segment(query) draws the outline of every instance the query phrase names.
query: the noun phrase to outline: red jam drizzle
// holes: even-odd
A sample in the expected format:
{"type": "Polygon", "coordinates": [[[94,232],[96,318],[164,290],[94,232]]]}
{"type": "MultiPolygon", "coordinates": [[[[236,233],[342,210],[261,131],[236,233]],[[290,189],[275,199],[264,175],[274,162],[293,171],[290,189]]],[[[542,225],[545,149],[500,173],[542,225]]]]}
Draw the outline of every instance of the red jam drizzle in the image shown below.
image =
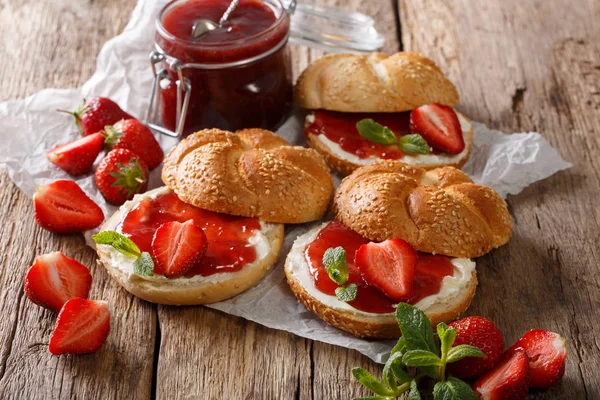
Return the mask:
{"type": "MultiPolygon", "coordinates": [[[[354,255],[360,246],[370,241],[337,221],[332,221],[320,232],[315,240],[305,247],[305,258],[309,266],[309,272],[313,278],[315,286],[318,290],[326,294],[334,296],[338,285],[330,279],[322,262],[323,255],[328,248],[342,246],[346,252],[346,259],[349,275],[348,283],[355,283],[358,287],[356,299],[347,303],[359,310],[372,313],[387,313],[395,311],[395,306],[398,302],[389,298],[380,291],[363,280],[359,270],[354,263],[354,255]]],[[[425,297],[438,293],[444,277],[453,275],[453,266],[448,257],[419,253],[415,276],[413,283],[413,290],[410,298],[406,302],[410,304],[415,304],[425,297]]]]}
{"type": "Polygon", "coordinates": [[[184,276],[191,277],[196,275],[207,276],[217,273],[239,271],[243,266],[256,260],[256,254],[253,246],[247,242],[256,229],[260,229],[259,219],[242,217],[218,213],[198,208],[183,202],[173,193],[169,193],[150,198],[144,199],[131,209],[117,230],[128,237],[137,244],[141,251],[146,251],[152,255],[151,243],[155,232],[161,224],[171,221],[184,222],[191,219],[204,230],[208,240],[207,251],[198,264],[188,271],[184,276]]]}

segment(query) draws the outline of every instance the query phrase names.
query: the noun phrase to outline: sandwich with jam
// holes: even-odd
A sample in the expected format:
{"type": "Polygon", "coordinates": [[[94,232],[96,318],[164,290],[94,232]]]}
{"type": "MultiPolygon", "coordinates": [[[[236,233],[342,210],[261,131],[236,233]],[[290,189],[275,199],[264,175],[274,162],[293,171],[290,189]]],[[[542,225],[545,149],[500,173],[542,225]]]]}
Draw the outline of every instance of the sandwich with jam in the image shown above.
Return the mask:
{"type": "Polygon", "coordinates": [[[476,265],[472,259],[483,255],[507,242],[511,233],[511,220],[504,200],[491,188],[473,183],[466,174],[450,166],[428,170],[389,159],[361,167],[343,180],[335,195],[333,205],[335,220],[321,224],[297,238],[286,259],[285,273],[293,293],[307,308],[329,324],[359,337],[374,338],[397,338],[400,333],[394,314],[397,304],[402,301],[414,305],[425,312],[434,324],[453,321],[467,309],[474,295],[477,284],[476,265]]]}
{"type": "Polygon", "coordinates": [[[452,108],[459,103],[459,96],[455,87],[431,60],[417,53],[400,52],[390,56],[382,53],[371,53],[367,55],[331,54],[314,61],[300,76],[294,90],[295,103],[308,111],[305,122],[305,133],[308,145],[323,154],[331,167],[346,176],[357,168],[384,159],[397,161],[427,169],[448,166],[459,168],[467,162],[471,151],[473,136],[473,127],[469,118],[452,108]]]}

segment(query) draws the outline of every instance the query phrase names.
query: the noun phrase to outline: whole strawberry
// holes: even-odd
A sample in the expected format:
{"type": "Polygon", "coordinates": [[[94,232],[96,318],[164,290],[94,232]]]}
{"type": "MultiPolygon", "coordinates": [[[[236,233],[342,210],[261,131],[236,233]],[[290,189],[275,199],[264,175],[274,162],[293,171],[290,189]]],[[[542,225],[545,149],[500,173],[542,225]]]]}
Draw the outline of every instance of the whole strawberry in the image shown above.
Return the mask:
{"type": "Polygon", "coordinates": [[[107,126],[103,132],[106,145],[111,149],[122,148],[130,150],[136,153],[147,165],[149,169],[153,169],[159,165],[163,160],[164,154],[159,144],[149,128],[139,121],[135,119],[127,119],[118,122],[111,126],[107,126]]]}
{"type": "Polygon", "coordinates": [[[116,205],[121,205],[126,201],[131,199],[135,194],[144,192],[147,188],[149,174],[148,169],[144,161],[134,153],[126,149],[114,149],[107,154],[96,169],[95,178],[96,185],[107,201],[116,205]]]}
{"type": "Polygon", "coordinates": [[[547,388],[557,383],[563,377],[565,370],[565,361],[567,352],[565,339],[556,333],[539,329],[533,329],[524,334],[512,347],[507,350],[507,353],[512,353],[518,350],[524,350],[529,358],[529,362],[531,382],[531,387],[543,388],[547,388]]]}
{"type": "Polygon", "coordinates": [[[451,364],[448,367],[448,372],[454,376],[463,379],[477,377],[490,370],[498,363],[502,356],[504,347],[504,342],[503,337],[499,329],[489,320],[485,318],[476,316],[470,316],[454,322],[448,325],[457,330],[457,334],[454,346],[465,344],[480,348],[487,356],[488,358],[468,357],[451,364]]]}
{"type": "Polygon", "coordinates": [[[72,112],[60,110],[59,111],[68,113],[74,116],[76,124],[79,130],[84,136],[99,132],[103,130],[105,126],[113,124],[122,119],[131,119],[133,117],[121,109],[115,102],[108,98],[96,96],[84,102],[84,104],[72,112]]]}

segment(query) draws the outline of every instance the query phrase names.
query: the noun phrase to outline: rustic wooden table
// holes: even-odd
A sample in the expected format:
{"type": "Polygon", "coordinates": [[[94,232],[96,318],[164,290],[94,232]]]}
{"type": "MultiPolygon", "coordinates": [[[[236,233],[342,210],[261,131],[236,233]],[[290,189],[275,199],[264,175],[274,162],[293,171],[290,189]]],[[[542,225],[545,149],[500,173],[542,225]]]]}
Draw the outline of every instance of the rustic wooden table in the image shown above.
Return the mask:
{"type": "MultiPolygon", "coordinates": [[[[386,38],[385,51],[392,52],[402,49],[420,51],[434,59],[450,76],[461,92],[461,112],[504,131],[538,131],[575,166],[508,198],[515,229],[509,244],[478,260],[480,287],[469,312],[494,319],[510,344],[529,328],[540,327],[559,332],[567,338],[569,354],[564,380],[551,390],[533,392],[532,399],[600,399],[600,228],[600,100],[599,3],[595,0],[566,1],[478,0],[449,1],[435,0],[323,0],[319,1],[372,15],[386,38]]],[[[31,203],[2,171],[0,175],[0,308],[3,322],[0,326],[0,398],[101,398],[110,399],[157,398],[248,399],[344,399],[367,394],[351,377],[350,368],[360,365],[379,375],[381,367],[354,351],[301,338],[202,307],[173,308],[146,303],[127,294],[95,263],[96,256],[79,235],[57,236],[39,228],[35,222],[31,203]],[[24,273],[37,255],[58,249],[88,265],[95,277],[91,297],[109,300],[113,311],[111,336],[101,350],[93,355],[52,357],[47,348],[54,320],[49,312],[28,302],[22,291],[24,273]]],[[[95,58],[104,42],[124,29],[136,0],[0,0],[0,100],[23,98],[45,87],[75,87],[89,78],[95,67],[95,58]]],[[[293,45],[295,75],[322,53],[293,45]]]]}

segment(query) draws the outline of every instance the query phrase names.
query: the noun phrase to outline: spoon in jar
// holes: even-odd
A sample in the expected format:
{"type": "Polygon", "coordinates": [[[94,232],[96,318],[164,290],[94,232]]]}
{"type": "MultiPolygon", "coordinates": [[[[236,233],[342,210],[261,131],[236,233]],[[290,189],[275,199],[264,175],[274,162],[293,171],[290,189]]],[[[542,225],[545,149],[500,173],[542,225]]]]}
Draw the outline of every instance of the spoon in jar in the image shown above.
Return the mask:
{"type": "Polygon", "coordinates": [[[194,40],[198,38],[207,32],[213,30],[222,26],[226,22],[230,15],[238,5],[239,0],[233,0],[228,7],[217,24],[210,20],[206,19],[200,19],[195,21],[192,28],[191,39],[194,40]]]}

